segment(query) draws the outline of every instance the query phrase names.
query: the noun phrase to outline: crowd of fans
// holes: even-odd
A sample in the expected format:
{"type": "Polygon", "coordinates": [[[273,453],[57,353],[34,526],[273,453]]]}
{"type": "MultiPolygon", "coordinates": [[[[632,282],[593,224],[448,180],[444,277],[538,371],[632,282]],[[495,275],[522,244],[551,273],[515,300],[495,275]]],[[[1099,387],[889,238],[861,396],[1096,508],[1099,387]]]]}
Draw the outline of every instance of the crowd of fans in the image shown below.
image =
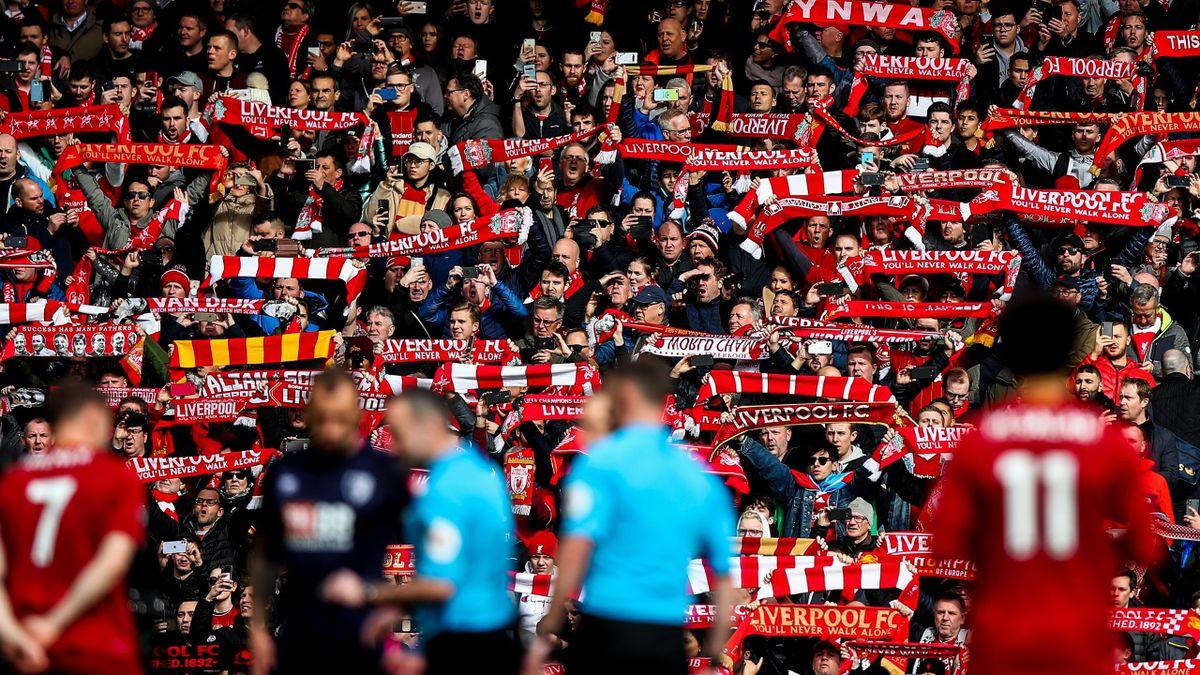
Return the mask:
{"type": "MultiPolygon", "coordinates": [[[[323,2],[13,0],[0,19],[0,167],[0,285],[12,324],[22,303],[47,302],[46,323],[7,326],[0,448],[7,464],[56,444],[40,406],[57,382],[81,376],[109,395],[118,417],[111,451],[131,460],[302,448],[309,433],[301,410],[278,397],[218,419],[183,415],[186,404],[221,400],[212,384],[237,371],[303,389],[304,374],[333,362],[353,372],[363,394],[362,441],[385,453],[389,442],[368,402],[406,388],[431,387],[449,401],[457,429],[507,477],[516,519],[514,572],[553,575],[561,513],[560,481],[577,452],[610,430],[603,374],[633,360],[665,360],[674,386],[665,422],[724,479],[739,510],[737,537],[813,539],[805,554],[831,555],[846,564],[879,560],[884,532],[923,531],[950,446],[885,463],[902,426],[960,428],[1017,386],[992,325],[1008,299],[1042,289],[1069,307],[1076,328],[1068,387],[1140,450],[1146,499],[1171,523],[1200,528],[1200,391],[1193,377],[1200,326],[1199,147],[1181,113],[1196,110],[1200,53],[1165,57],[1155,34],[1196,30],[1196,2],[931,0],[941,29],[794,20],[785,0],[323,2]],[[1019,185],[1048,191],[1128,192],[1172,214],[1151,224],[1144,210],[1122,225],[1004,210],[962,218],[854,211],[855,198],[968,204],[988,186],[950,184],[919,193],[897,175],[1001,169],[1019,185]],[[761,425],[718,439],[740,410],[850,396],[714,387],[710,373],[862,379],[887,391],[891,422],[761,425]],[[1081,114],[1159,112],[1165,122],[1096,157],[1116,118],[1081,114]],[[966,73],[965,86],[952,78],[861,76],[864,62],[915,55],[929,71],[966,73]],[[849,177],[843,190],[765,194],[770,178],[819,173],[849,177]],[[1129,77],[1044,77],[1040,69],[1056,57],[1096,60],[1129,77]],[[702,335],[744,338],[750,352],[675,353],[670,338],[702,335]],[[923,272],[858,274],[854,265],[897,251],[928,256],[923,272]],[[450,365],[563,366],[464,386],[450,365]],[[229,345],[311,333],[319,347],[239,357],[229,345]],[[1010,250],[1017,276],[955,267],[946,252],[992,256],[1010,250]],[[119,109],[109,128],[74,126],[40,110],[103,111],[119,109]],[[694,168],[703,152],[736,158],[738,148],[772,153],[753,166],[694,168]],[[572,415],[531,415],[522,398],[547,394],[571,399],[572,415]],[[89,149],[108,142],[156,145],[154,154],[113,159],[89,149]],[[1056,111],[1062,120],[994,127],[988,121],[1025,111],[1056,111]],[[172,146],[212,146],[205,160],[170,164],[172,146]],[[579,382],[535,382],[534,372],[565,374],[575,366],[579,382]],[[235,258],[255,258],[251,277],[236,274],[235,258]],[[303,259],[331,261],[321,268],[280,267],[303,259]],[[809,164],[776,164],[808,147],[809,164]],[[748,224],[737,208],[757,193],[748,224]],[[759,116],[776,131],[747,132],[759,116]]],[[[247,670],[247,624],[257,613],[277,630],[276,588],[253,586],[247,565],[267,462],[146,482],[149,534],[128,578],[146,656],[163,670],[163,646],[218,643],[240,657],[219,669],[247,670]]],[[[914,672],[952,672],[970,651],[970,580],[926,577],[914,609],[886,589],[844,589],[792,600],[904,608],[910,642],[968,646],[958,659],[909,659],[914,672]]],[[[1163,540],[1171,555],[1161,570],[1114,570],[1113,605],[1200,609],[1200,557],[1184,537],[1163,540]]],[[[734,673],[838,672],[845,660],[864,668],[883,666],[835,640],[751,637],[731,665],[734,673]]],[[[1118,654],[1128,662],[1186,658],[1197,646],[1184,637],[1132,632],[1118,654]]],[[[550,599],[521,588],[519,634],[531,641],[550,599]]],[[[421,625],[396,621],[396,649],[417,648],[421,625]]],[[[570,664],[570,622],[552,659],[570,664]]],[[[704,628],[680,637],[697,658],[704,628]]]]}

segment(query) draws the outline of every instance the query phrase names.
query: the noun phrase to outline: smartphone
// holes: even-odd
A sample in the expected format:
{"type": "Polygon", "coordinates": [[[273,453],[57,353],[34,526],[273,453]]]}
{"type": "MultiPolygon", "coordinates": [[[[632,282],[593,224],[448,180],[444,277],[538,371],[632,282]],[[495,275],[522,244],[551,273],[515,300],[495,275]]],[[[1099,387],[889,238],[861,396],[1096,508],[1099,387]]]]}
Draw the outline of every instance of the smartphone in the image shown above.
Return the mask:
{"type": "Polygon", "coordinates": [[[636,240],[647,240],[652,238],[653,232],[651,225],[647,224],[637,224],[632,226],[629,233],[632,238],[636,240]]]}
{"type": "Polygon", "coordinates": [[[424,267],[424,263],[423,258],[419,257],[410,257],[410,268],[424,267]]]}
{"type": "Polygon", "coordinates": [[[378,89],[376,93],[383,101],[394,101],[398,96],[398,89],[391,87],[378,89]]]}
{"type": "Polygon", "coordinates": [[[290,438],[284,440],[281,445],[282,452],[287,453],[302,451],[307,449],[310,441],[306,438],[290,438]]]}
{"type": "Polygon", "coordinates": [[[1113,327],[1114,325],[1112,321],[1104,321],[1101,326],[1101,335],[1109,338],[1113,337],[1113,327]]]}
{"type": "Polygon", "coordinates": [[[386,216],[390,211],[390,202],[386,199],[380,199],[377,203],[377,214],[382,214],[386,216]]]}
{"type": "Polygon", "coordinates": [[[615,61],[617,65],[636,65],[639,61],[639,56],[637,52],[618,52],[616,55],[615,61]]]}
{"type": "Polygon", "coordinates": [[[522,69],[522,76],[531,80],[536,80],[536,66],[532,63],[527,64],[523,64],[522,69]]]}
{"type": "Polygon", "coordinates": [[[996,40],[994,35],[985,35],[981,37],[981,44],[984,46],[988,46],[995,50],[996,40]]]}
{"type": "Polygon", "coordinates": [[[187,540],[171,540],[162,542],[162,553],[166,554],[185,553],[187,549],[187,540]]]}
{"type": "Polygon", "coordinates": [[[462,275],[464,279],[471,279],[478,278],[480,274],[479,268],[474,267],[467,267],[462,270],[462,275]]]}
{"type": "Polygon", "coordinates": [[[826,510],[826,514],[831,521],[844,521],[849,520],[852,514],[849,508],[834,508],[826,510]]]}
{"type": "Polygon", "coordinates": [[[1200,499],[1190,499],[1186,501],[1186,507],[1188,510],[1192,510],[1200,512],[1200,499]]]}
{"type": "Polygon", "coordinates": [[[602,31],[591,31],[589,37],[589,42],[599,44],[602,38],[602,31]]]}
{"type": "Polygon", "coordinates": [[[812,340],[806,344],[805,350],[810,355],[828,355],[832,354],[832,342],[828,340],[812,340]]]}
{"type": "Polygon", "coordinates": [[[536,40],[531,38],[527,38],[522,41],[522,45],[521,49],[522,53],[527,52],[534,52],[536,44],[536,40]]]}
{"type": "Polygon", "coordinates": [[[671,88],[673,89],[655,89],[653,92],[653,100],[657,102],[662,102],[677,101],[679,98],[678,90],[671,88]]]}
{"type": "Polygon", "coordinates": [[[410,0],[407,4],[408,8],[408,13],[413,14],[427,14],[427,3],[423,1],[414,1],[410,0]]]}
{"type": "Polygon", "coordinates": [[[938,373],[937,369],[931,366],[918,366],[910,369],[909,373],[911,378],[914,380],[932,380],[938,373]]]}
{"type": "Polygon", "coordinates": [[[228,572],[225,572],[220,575],[220,579],[223,581],[230,582],[232,581],[232,573],[228,572]]]}
{"type": "Polygon", "coordinates": [[[198,393],[198,389],[196,385],[189,382],[183,383],[174,383],[169,385],[169,393],[171,397],[182,397],[194,395],[198,393]]]}
{"type": "Polygon", "coordinates": [[[1188,188],[1190,181],[1189,176],[1183,176],[1171,175],[1166,177],[1166,184],[1168,188],[1188,188]]]}
{"type": "Polygon", "coordinates": [[[320,51],[319,47],[310,47],[307,51],[308,55],[310,59],[315,59],[319,55],[320,51]]]}
{"type": "Polygon", "coordinates": [[[864,152],[860,153],[860,164],[866,165],[874,163],[875,153],[872,151],[868,152],[864,152]]]}
{"type": "Polygon", "coordinates": [[[35,78],[30,83],[29,98],[31,102],[38,103],[44,101],[44,86],[42,78],[35,78]]]}
{"type": "Polygon", "coordinates": [[[553,157],[542,157],[539,161],[539,172],[543,171],[548,172],[553,171],[553,157]]]}
{"type": "Polygon", "coordinates": [[[19,249],[24,249],[28,248],[28,237],[23,235],[11,235],[4,238],[5,247],[19,249]]]}
{"type": "Polygon", "coordinates": [[[842,282],[817,283],[817,291],[820,296],[837,296],[844,295],[848,288],[846,284],[842,282]]]}
{"type": "Polygon", "coordinates": [[[473,68],[473,73],[481,79],[487,79],[488,63],[487,59],[476,59],[473,68]]]}
{"type": "Polygon", "coordinates": [[[193,315],[194,320],[198,322],[216,322],[219,318],[216,313],[206,312],[198,312],[193,315]]]}
{"type": "Polygon", "coordinates": [[[500,404],[509,402],[513,399],[512,394],[508,389],[486,393],[482,398],[484,403],[490,406],[494,406],[500,404]]]}
{"type": "Polygon", "coordinates": [[[636,217],[636,227],[651,227],[653,224],[653,216],[647,215],[641,215],[636,217]]]}
{"type": "Polygon", "coordinates": [[[301,159],[297,159],[291,160],[296,172],[302,174],[310,170],[315,168],[315,159],[305,158],[301,159]]]}
{"type": "Polygon", "coordinates": [[[913,162],[913,172],[925,171],[929,169],[929,162],[928,158],[922,157],[916,157],[913,162]]]}
{"type": "Polygon", "coordinates": [[[273,252],[277,251],[278,243],[277,239],[260,239],[252,242],[252,249],[256,252],[273,252]]]}
{"type": "Polygon", "coordinates": [[[711,355],[705,354],[692,355],[689,361],[690,365],[697,367],[711,367],[714,363],[714,359],[711,355]]]}
{"type": "Polygon", "coordinates": [[[24,64],[19,61],[13,60],[0,61],[0,73],[22,73],[25,69],[24,64]]]}
{"type": "Polygon", "coordinates": [[[861,184],[865,187],[881,187],[884,185],[886,176],[882,173],[878,172],[870,172],[866,173],[861,173],[859,177],[861,184]]]}

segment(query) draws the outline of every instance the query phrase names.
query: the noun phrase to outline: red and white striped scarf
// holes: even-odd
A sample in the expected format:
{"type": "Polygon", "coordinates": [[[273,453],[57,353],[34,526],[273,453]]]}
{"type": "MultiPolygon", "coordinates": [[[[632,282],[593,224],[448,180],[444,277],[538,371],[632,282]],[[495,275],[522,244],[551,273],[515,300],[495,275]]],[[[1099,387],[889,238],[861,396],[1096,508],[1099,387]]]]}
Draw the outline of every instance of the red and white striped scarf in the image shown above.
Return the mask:
{"type": "Polygon", "coordinates": [[[290,75],[295,78],[302,74],[298,69],[300,64],[299,57],[300,50],[311,27],[306,23],[288,31],[281,25],[277,30],[275,36],[275,45],[283,51],[286,57],[290,75]]]}
{"type": "MultiPolygon", "coordinates": [[[[323,197],[315,187],[311,185],[308,188],[307,198],[298,216],[291,238],[302,241],[311,240],[314,233],[319,233],[323,231],[322,219],[323,197]]],[[[339,179],[330,185],[334,191],[341,191],[343,184],[343,180],[339,179]]]]}
{"type": "Polygon", "coordinates": [[[541,388],[546,387],[564,387],[574,392],[590,393],[599,390],[600,379],[596,370],[591,365],[576,363],[505,366],[447,363],[439,367],[434,376],[433,390],[439,393],[519,387],[541,388]]]}
{"type": "Polygon", "coordinates": [[[231,256],[212,256],[203,286],[210,287],[223,278],[248,277],[252,278],[340,279],[346,284],[348,306],[357,298],[365,286],[368,270],[350,258],[339,257],[321,258],[279,258],[231,256]]]}
{"type": "Polygon", "coordinates": [[[1108,630],[1153,633],[1163,635],[1187,636],[1200,642],[1200,616],[1188,609],[1173,609],[1138,607],[1112,609],[1108,622],[1108,630]]]}
{"type": "MultiPolygon", "coordinates": [[[[730,557],[730,577],[735,589],[757,589],[767,582],[770,575],[777,569],[797,569],[804,570],[832,566],[843,566],[836,557],[826,555],[785,556],[751,555],[730,557]]],[[[717,578],[707,561],[692,559],[688,566],[688,595],[694,595],[709,592],[717,578]]]]}
{"type": "Polygon", "coordinates": [[[21,303],[17,302],[9,303],[0,303],[0,325],[5,325],[40,322],[54,322],[58,324],[70,323],[69,314],[101,315],[108,313],[109,308],[103,306],[87,305],[81,305],[50,300],[44,300],[35,302],[21,303]]]}
{"type": "Polygon", "coordinates": [[[772,198],[804,197],[823,195],[837,195],[853,193],[856,180],[860,174],[857,169],[831,172],[812,172],[760,180],[758,187],[750,190],[736,207],[728,215],[729,219],[737,223],[744,228],[752,221],[760,206],[772,198]]]}
{"type": "Polygon", "coordinates": [[[754,373],[732,370],[714,370],[705,375],[696,399],[701,404],[715,396],[728,393],[792,395],[873,403],[880,402],[895,402],[895,397],[888,388],[857,377],[792,375],[773,373],[754,373]]]}
{"type": "Polygon", "coordinates": [[[812,592],[857,589],[906,589],[916,581],[916,575],[907,563],[899,562],[859,563],[847,565],[829,565],[805,568],[779,569],[772,572],[757,594],[758,601],[812,592]]]}

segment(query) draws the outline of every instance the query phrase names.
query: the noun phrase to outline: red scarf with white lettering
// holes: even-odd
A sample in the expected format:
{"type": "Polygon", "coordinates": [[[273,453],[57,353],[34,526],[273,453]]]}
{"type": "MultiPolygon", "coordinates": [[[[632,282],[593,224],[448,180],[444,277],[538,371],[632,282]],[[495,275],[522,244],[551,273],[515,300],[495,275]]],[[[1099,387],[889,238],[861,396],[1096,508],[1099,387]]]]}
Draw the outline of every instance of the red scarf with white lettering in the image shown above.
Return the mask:
{"type": "Polygon", "coordinates": [[[827,321],[842,318],[862,317],[911,319],[930,318],[987,317],[997,312],[992,303],[980,302],[965,302],[961,303],[941,302],[911,302],[847,300],[828,303],[826,310],[822,318],[827,321]]]}
{"type": "Polygon", "coordinates": [[[1107,627],[1112,631],[1144,632],[1165,635],[1186,636],[1200,642],[1200,615],[1186,609],[1171,609],[1139,607],[1112,608],[1107,627]]]}
{"type": "Polygon", "coordinates": [[[1157,227],[1178,215],[1177,209],[1164,202],[1151,201],[1146,193],[1138,191],[1114,191],[1026,188],[1006,174],[993,189],[986,189],[969,203],[969,215],[979,215],[1000,209],[1037,216],[1039,222],[1074,224],[1082,222],[1092,222],[1130,227],[1157,227]]]}
{"type": "Polygon", "coordinates": [[[795,218],[823,215],[828,217],[845,216],[859,217],[875,215],[893,216],[912,223],[911,232],[905,232],[915,245],[920,241],[928,219],[962,220],[962,211],[960,203],[943,200],[928,200],[920,197],[842,196],[815,195],[808,198],[788,197],[775,200],[760,209],[758,217],[749,224],[746,238],[739,246],[756,258],[762,258],[762,245],[766,235],[776,228],[795,218]]]}
{"type": "Polygon", "coordinates": [[[696,400],[700,405],[715,396],[728,393],[763,394],[801,396],[873,403],[878,402],[895,402],[895,397],[888,388],[857,377],[791,375],[775,373],[755,373],[733,370],[713,370],[704,376],[696,400]]]}
{"type": "Polygon", "coordinates": [[[773,198],[801,197],[846,194],[854,192],[854,184],[860,173],[857,169],[828,172],[810,172],[760,180],[757,188],[750,189],[728,217],[744,228],[750,223],[761,205],[773,198]]]}
{"type": "Polygon", "coordinates": [[[1195,30],[1177,31],[1171,31],[1157,30],[1152,33],[1153,58],[1192,58],[1200,55],[1200,37],[1195,30]]]}
{"type": "Polygon", "coordinates": [[[950,10],[936,10],[899,4],[875,3],[846,3],[833,0],[816,0],[812,2],[791,2],[770,34],[771,39],[783,45],[790,52],[795,49],[791,36],[790,26],[798,23],[825,26],[841,26],[843,34],[849,32],[847,26],[888,27],[899,30],[937,32],[957,53],[958,45],[956,34],[958,27],[957,16],[950,10]]]}
{"type": "Polygon", "coordinates": [[[1020,254],[1012,251],[927,251],[867,250],[860,255],[849,259],[837,269],[853,293],[874,274],[884,274],[892,276],[914,274],[920,275],[946,273],[958,275],[990,275],[1003,274],[1002,299],[1012,293],[1021,260],[1020,254]]]}
{"type": "Polygon", "coordinates": [[[337,255],[358,258],[391,257],[405,255],[430,255],[477,245],[490,241],[504,239],[515,239],[518,244],[525,242],[532,219],[532,214],[528,206],[511,209],[506,209],[486,218],[481,218],[445,228],[402,237],[361,247],[327,248],[316,249],[318,255],[333,256],[337,255]]]}
{"type": "Polygon", "coordinates": [[[676,336],[667,336],[659,334],[653,341],[647,341],[642,347],[640,351],[670,358],[681,358],[697,354],[709,355],[716,359],[757,360],[764,358],[766,354],[766,340],[761,338],[734,337],[726,335],[676,336]]]}
{"type": "Polygon", "coordinates": [[[131,25],[131,39],[130,48],[139,50],[143,48],[145,41],[149,39],[154,33],[157,27],[157,21],[144,28],[131,25]]]}
{"type": "Polygon", "coordinates": [[[275,45],[283,51],[286,56],[290,75],[294,78],[299,75],[299,52],[311,27],[306,23],[295,27],[287,27],[281,26],[277,29],[275,37],[275,45]]]}
{"type": "Polygon", "coordinates": [[[512,351],[510,340],[488,340],[482,339],[464,340],[442,339],[389,339],[382,342],[382,351],[380,355],[384,363],[403,363],[460,361],[467,359],[475,363],[513,365],[514,356],[519,364],[519,355],[512,351]]]}
{"type": "Polygon", "coordinates": [[[65,190],[66,182],[64,176],[65,172],[88,162],[110,162],[146,165],[162,165],[183,168],[213,170],[209,184],[210,190],[214,192],[228,162],[217,145],[139,143],[115,143],[111,144],[78,144],[70,146],[60,155],[53,171],[56,182],[56,195],[65,190]]]}
{"type": "Polygon", "coordinates": [[[466,170],[486,167],[492,164],[554,151],[569,144],[581,141],[610,128],[605,123],[588,130],[554,137],[538,139],[507,138],[501,139],[470,139],[459,143],[450,148],[447,154],[453,170],[456,175],[466,170]]]}
{"type": "Polygon", "coordinates": [[[1200,673],[1200,659],[1178,659],[1178,660],[1144,662],[1124,663],[1116,665],[1116,673],[1123,675],[1193,675],[1200,673]]]}
{"type": "Polygon", "coordinates": [[[531,514],[535,487],[534,483],[535,457],[533,451],[528,448],[517,448],[506,453],[504,459],[504,470],[511,502],[512,514],[519,516],[527,516],[531,514]]]}
{"type": "Polygon", "coordinates": [[[941,334],[936,331],[893,329],[886,329],[864,324],[831,322],[803,317],[769,317],[765,323],[786,327],[789,338],[798,339],[810,339],[833,340],[852,342],[868,342],[877,344],[898,343],[907,343],[928,339],[939,338],[941,334]]]}
{"type": "Polygon", "coordinates": [[[991,132],[1004,129],[1029,126],[1090,123],[1108,125],[1125,114],[1111,113],[1020,110],[1009,108],[998,108],[988,113],[981,126],[984,131],[991,132]]]}
{"type": "Polygon", "coordinates": [[[1098,176],[1105,160],[1129,139],[1150,134],[1162,134],[1200,131],[1200,112],[1188,112],[1164,113],[1147,111],[1119,114],[1109,127],[1096,150],[1093,167],[1089,171],[1098,176]]]}
{"type": "Polygon", "coordinates": [[[957,101],[965,101],[970,95],[969,59],[912,57],[868,53],[857,60],[850,92],[845,111],[847,115],[853,116],[857,114],[861,100],[868,90],[867,76],[880,78],[912,80],[952,81],[956,83],[955,95],[957,101]]]}
{"type": "Polygon", "coordinates": [[[147,483],[170,478],[186,478],[223,472],[266,464],[277,454],[275,450],[265,449],[182,457],[146,457],[134,458],[127,461],[127,466],[134,471],[141,482],[147,483]]]}
{"type": "Polygon", "coordinates": [[[944,464],[958,448],[961,439],[971,428],[966,426],[934,427],[904,426],[896,429],[897,434],[890,439],[881,444],[874,456],[880,470],[884,469],[898,461],[904,460],[913,475],[923,478],[934,478],[942,476],[944,464]]]}
{"type": "Polygon", "coordinates": [[[1040,82],[1050,77],[1059,76],[1078,78],[1096,78],[1132,80],[1137,98],[1135,109],[1140,110],[1144,107],[1146,92],[1146,77],[1138,74],[1136,61],[1131,63],[1094,59],[1049,56],[1029,74],[1025,85],[1011,106],[1018,110],[1028,110],[1037,87],[1040,82]]]}
{"type": "Polygon", "coordinates": [[[151,493],[153,498],[163,513],[175,521],[179,521],[179,516],[175,507],[175,503],[181,495],[178,493],[165,493],[156,488],[152,488],[151,493]]]}

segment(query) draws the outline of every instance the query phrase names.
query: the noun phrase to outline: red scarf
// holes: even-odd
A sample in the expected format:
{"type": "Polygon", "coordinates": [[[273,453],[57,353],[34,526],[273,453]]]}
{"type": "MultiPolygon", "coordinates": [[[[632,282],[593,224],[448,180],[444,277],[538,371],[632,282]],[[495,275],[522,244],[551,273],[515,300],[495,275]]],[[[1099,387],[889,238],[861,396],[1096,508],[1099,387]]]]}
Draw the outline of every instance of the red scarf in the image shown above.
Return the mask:
{"type": "Polygon", "coordinates": [[[921,318],[930,318],[987,317],[996,313],[996,308],[989,302],[965,302],[961,303],[941,302],[905,302],[848,300],[828,303],[823,319],[827,321],[842,318],[864,317],[916,319],[921,318]]]}
{"type": "Polygon", "coordinates": [[[10,112],[0,124],[0,131],[11,134],[18,139],[70,133],[97,132],[114,132],[119,142],[128,142],[130,133],[128,119],[116,104],[106,104],[16,112],[10,112]]]}
{"type": "Polygon", "coordinates": [[[1200,641],[1200,616],[1187,609],[1140,608],[1114,608],[1107,623],[1110,631],[1123,631],[1140,632],[1189,637],[1196,641],[1200,641]]]}
{"type": "MultiPolygon", "coordinates": [[[[314,233],[321,233],[323,229],[322,219],[323,198],[320,192],[313,186],[309,185],[307,198],[298,216],[292,236],[293,239],[304,241],[311,240],[314,233]]],[[[334,190],[339,192],[343,186],[343,180],[340,178],[329,186],[334,190]]]]}
{"type": "MultiPolygon", "coordinates": [[[[853,424],[873,424],[896,426],[907,420],[894,404],[889,402],[871,403],[833,401],[827,402],[775,405],[738,406],[730,414],[732,419],[722,424],[714,437],[713,446],[719,447],[739,438],[746,433],[772,427],[812,424],[846,423],[853,424]]],[[[697,398],[697,404],[702,405],[707,399],[697,398]]]]}
{"type": "Polygon", "coordinates": [[[165,493],[156,488],[151,488],[152,497],[161,510],[169,517],[173,520],[178,521],[179,517],[175,507],[175,502],[180,497],[180,493],[165,493]]]}
{"type": "Polygon", "coordinates": [[[1106,158],[1128,140],[1135,137],[1151,134],[1162,134],[1200,131],[1200,112],[1163,113],[1143,111],[1118,115],[1109,127],[1096,151],[1093,165],[1091,169],[1092,175],[1098,175],[1106,158]]]}
{"type": "Polygon", "coordinates": [[[1132,81],[1137,95],[1136,109],[1141,110],[1144,106],[1146,91],[1146,78],[1138,73],[1136,63],[1129,63],[1092,59],[1049,56],[1029,74],[1026,83],[1012,107],[1017,110],[1028,110],[1038,84],[1045,79],[1054,76],[1081,78],[1127,79],[1132,81]]]}
{"type": "Polygon", "coordinates": [[[149,457],[133,458],[127,461],[127,466],[135,472],[141,482],[147,483],[169,478],[186,478],[263,465],[270,461],[277,452],[267,449],[181,457],[149,457]]]}
{"type": "Polygon", "coordinates": [[[47,44],[42,46],[40,64],[40,73],[42,79],[50,79],[53,74],[52,70],[53,60],[52,52],[49,44],[47,44]]]}
{"type": "Polygon", "coordinates": [[[857,114],[861,100],[868,90],[867,76],[891,79],[947,81],[956,82],[955,96],[957,101],[964,101],[970,96],[970,78],[968,66],[972,63],[968,59],[950,58],[932,58],[895,56],[868,53],[856,63],[849,99],[845,109],[846,114],[852,116],[857,114]]]}
{"type": "Polygon", "coordinates": [[[281,278],[341,280],[347,285],[347,304],[352,304],[366,286],[367,268],[356,265],[352,259],[341,257],[324,257],[276,258],[233,256],[213,256],[209,265],[209,272],[204,281],[203,287],[209,287],[221,279],[238,277],[263,278],[281,278]]]}
{"type": "Polygon", "coordinates": [[[257,314],[262,311],[266,301],[240,298],[221,298],[209,296],[199,297],[171,298],[159,297],[146,298],[147,311],[158,314],[167,313],[171,314],[204,312],[219,313],[250,314],[257,314]]]}
{"type": "Polygon", "coordinates": [[[131,25],[131,38],[130,49],[142,49],[145,41],[149,39],[154,33],[157,27],[157,23],[155,22],[144,28],[131,25]]]}
{"type": "Polygon", "coordinates": [[[1091,123],[1103,125],[1109,125],[1124,114],[1112,113],[1018,110],[1011,108],[999,108],[989,113],[982,123],[981,127],[984,131],[991,132],[999,130],[1024,126],[1035,126],[1055,124],[1070,124],[1091,123]]]}
{"type": "Polygon", "coordinates": [[[477,245],[489,241],[504,239],[514,239],[519,243],[524,243],[532,220],[531,210],[525,206],[501,211],[487,218],[482,218],[445,228],[402,237],[387,241],[354,248],[321,248],[316,251],[317,255],[335,256],[340,255],[356,258],[392,257],[403,255],[430,255],[477,245]]]}
{"type": "Polygon", "coordinates": [[[1153,31],[1153,43],[1154,59],[1163,58],[1192,58],[1200,55],[1200,36],[1194,30],[1184,31],[1160,31],[1153,31]]]}
{"type": "Polygon", "coordinates": [[[447,363],[439,367],[434,377],[433,390],[440,393],[450,391],[458,392],[515,387],[539,388],[544,387],[566,387],[573,391],[588,393],[599,389],[599,376],[594,368],[586,364],[575,363],[505,366],[447,363]]]}
{"type": "Polygon", "coordinates": [[[287,27],[281,26],[277,29],[275,37],[275,45],[283,51],[287,59],[289,72],[294,79],[298,76],[299,58],[299,52],[310,29],[308,23],[295,27],[287,27]]]}
{"type": "Polygon", "coordinates": [[[65,172],[88,162],[108,162],[163,165],[184,168],[213,170],[209,183],[210,191],[215,190],[224,171],[227,161],[220,151],[220,146],[212,145],[178,144],[117,143],[113,144],[79,144],[70,146],[60,155],[53,172],[57,182],[56,193],[66,188],[65,172]]]}
{"type": "Polygon", "coordinates": [[[846,194],[854,192],[855,182],[860,173],[857,169],[831,172],[810,172],[760,180],[757,188],[752,188],[728,215],[730,219],[744,228],[751,222],[760,205],[773,198],[799,197],[846,194]]]}
{"type": "MultiPolygon", "coordinates": [[[[441,339],[391,339],[383,341],[381,357],[384,363],[401,363],[462,361],[469,358],[471,362],[480,363],[510,365],[515,354],[512,350],[508,340],[487,340],[483,339],[463,340],[441,339]]],[[[519,355],[516,360],[519,364],[519,355]]]]}
{"type": "Polygon", "coordinates": [[[537,139],[506,138],[502,139],[471,139],[457,144],[450,148],[447,154],[455,174],[461,173],[465,170],[482,168],[513,159],[551,152],[572,143],[578,142],[609,129],[608,125],[598,125],[592,129],[559,136],[537,139]]]}
{"type": "Polygon", "coordinates": [[[751,360],[758,360],[766,356],[766,340],[761,338],[735,337],[724,335],[680,336],[665,336],[660,334],[655,340],[646,342],[640,351],[670,358],[681,358],[695,354],[706,354],[718,359],[751,360]]]}
{"type": "Polygon", "coordinates": [[[873,274],[897,275],[943,273],[962,275],[982,274],[987,275],[1004,274],[1004,281],[1002,291],[1004,296],[1010,295],[1015,284],[1021,261],[1020,255],[1012,251],[905,251],[885,249],[864,251],[861,255],[849,259],[839,268],[839,272],[853,292],[873,274]]]}
{"type": "Polygon", "coordinates": [[[816,339],[855,342],[870,342],[881,346],[888,343],[908,343],[933,338],[938,338],[942,335],[936,331],[885,329],[863,324],[837,323],[803,317],[770,317],[766,322],[774,325],[785,326],[790,339],[816,339]]]}
{"type": "Polygon", "coordinates": [[[1156,227],[1179,214],[1168,203],[1151,201],[1146,193],[1138,191],[1058,190],[1024,187],[1006,174],[993,189],[987,189],[970,202],[969,211],[972,216],[999,210],[1004,210],[1038,216],[1040,221],[1064,223],[1093,222],[1131,227],[1143,226],[1156,227]]]}
{"type": "Polygon", "coordinates": [[[850,32],[845,26],[868,26],[888,27],[900,30],[937,32],[957,53],[958,45],[955,33],[959,24],[954,13],[948,10],[935,10],[898,4],[872,3],[850,3],[837,0],[816,0],[812,2],[791,2],[770,34],[771,40],[784,45],[789,52],[796,48],[791,39],[790,26],[799,23],[810,24],[814,23],[820,26],[842,26],[842,33],[850,32]]]}
{"type": "Polygon", "coordinates": [[[895,398],[888,388],[857,377],[849,377],[790,375],[774,373],[755,373],[725,370],[713,370],[704,376],[695,401],[702,404],[717,395],[731,393],[786,395],[836,399],[869,403],[886,402],[895,403],[895,398]]]}

